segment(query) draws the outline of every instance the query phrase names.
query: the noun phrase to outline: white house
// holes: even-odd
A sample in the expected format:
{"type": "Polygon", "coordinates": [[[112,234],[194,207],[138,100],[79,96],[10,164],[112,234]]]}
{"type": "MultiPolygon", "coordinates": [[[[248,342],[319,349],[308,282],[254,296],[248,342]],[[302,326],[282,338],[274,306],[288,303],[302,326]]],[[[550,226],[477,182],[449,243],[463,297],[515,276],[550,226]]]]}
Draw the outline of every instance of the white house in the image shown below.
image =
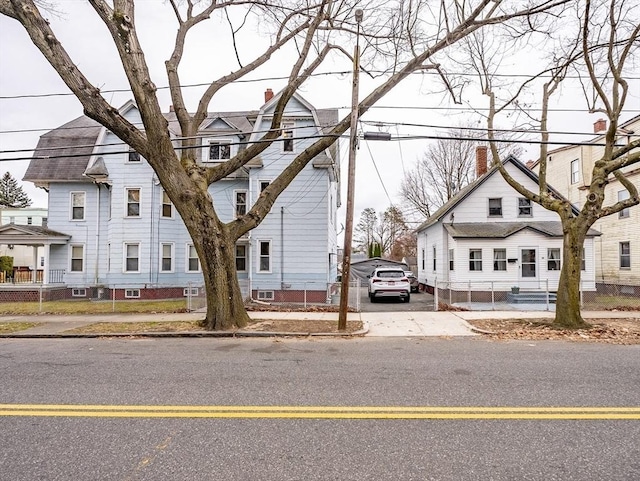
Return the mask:
{"type": "MultiPolygon", "coordinates": [[[[504,180],[497,168],[487,169],[487,152],[485,147],[478,147],[477,152],[478,178],[459,192],[417,229],[418,261],[418,279],[431,293],[436,286],[462,294],[457,300],[464,299],[472,291],[474,300],[490,300],[491,292],[501,292],[501,301],[514,285],[524,291],[553,292],[557,290],[562,260],[562,228],[558,215],[523,197],[504,180]]],[[[594,239],[599,233],[591,229],[584,244],[584,259],[581,279],[583,290],[595,290],[594,239]]],[[[538,191],[538,176],[512,156],[503,161],[506,169],[519,182],[530,190],[538,191]]]]}
{"type": "MultiPolygon", "coordinates": [[[[66,286],[69,296],[107,296],[115,290],[115,297],[151,298],[182,295],[185,286],[203,283],[199,259],[184,225],[147,162],[102,126],[83,116],[42,136],[24,178],[49,192],[48,227],[56,241],[44,241],[44,265],[50,274],[49,283],[66,286]]],[[[339,205],[339,150],[336,144],[315,158],[282,193],[264,222],[236,243],[236,266],[244,293],[265,300],[295,300],[303,290],[307,301],[325,301],[327,296],[327,284],[335,281],[337,273],[336,211],[339,205]]],[[[228,221],[247,211],[263,189],[301,152],[328,128],[338,123],[337,110],[318,110],[296,93],[285,108],[283,140],[275,142],[258,157],[228,177],[210,186],[209,191],[221,220],[228,221]]],[[[204,165],[214,165],[230,158],[270,127],[271,116],[279,97],[269,89],[265,92],[264,103],[258,110],[210,113],[198,134],[200,141],[197,158],[204,165]]],[[[136,105],[129,101],[120,111],[133,125],[142,125],[136,105]]],[[[175,115],[171,110],[165,116],[175,137],[181,135],[175,115]]]]}
{"type": "MultiPolygon", "coordinates": [[[[33,280],[34,276],[41,278],[42,272],[42,268],[44,264],[43,247],[38,245],[4,244],[0,244],[0,256],[8,256],[13,258],[14,273],[11,277],[11,282],[29,281],[33,280]]],[[[17,226],[47,226],[47,209],[30,207],[20,208],[16,208],[0,207],[0,228],[2,232],[6,232],[10,229],[21,229],[17,226]]],[[[0,276],[0,282],[5,282],[9,279],[0,276]]]]}

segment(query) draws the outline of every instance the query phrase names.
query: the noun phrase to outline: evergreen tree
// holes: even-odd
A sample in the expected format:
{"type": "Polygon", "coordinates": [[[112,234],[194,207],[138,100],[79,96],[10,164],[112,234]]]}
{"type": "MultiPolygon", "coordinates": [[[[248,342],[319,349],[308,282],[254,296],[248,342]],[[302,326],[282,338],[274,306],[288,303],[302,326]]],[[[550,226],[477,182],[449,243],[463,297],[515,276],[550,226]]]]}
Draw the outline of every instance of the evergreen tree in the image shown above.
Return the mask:
{"type": "Polygon", "coordinates": [[[21,186],[19,186],[15,178],[7,171],[0,180],[0,206],[3,206],[13,208],[22,208],[30,206],[32,202],[21,186]]]}

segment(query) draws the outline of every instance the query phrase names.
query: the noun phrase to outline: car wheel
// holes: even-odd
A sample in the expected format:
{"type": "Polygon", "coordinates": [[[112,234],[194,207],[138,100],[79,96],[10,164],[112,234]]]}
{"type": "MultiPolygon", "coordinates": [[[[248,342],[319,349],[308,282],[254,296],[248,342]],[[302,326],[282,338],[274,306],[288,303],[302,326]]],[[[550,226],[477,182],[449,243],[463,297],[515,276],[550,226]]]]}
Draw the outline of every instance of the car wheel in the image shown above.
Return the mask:
{"type": "Polygon", "coordinates": [[[407,294],[406,299],[405,297],[404,302],[409,303],[410,301],[410,294],[407,294]]]}
{"type": "Polygon", "coordinates": [[[376,301],[375,295],[372,292],[369,297],[370,297],[370,299],[371,303],[375,303],[376,301]]]}

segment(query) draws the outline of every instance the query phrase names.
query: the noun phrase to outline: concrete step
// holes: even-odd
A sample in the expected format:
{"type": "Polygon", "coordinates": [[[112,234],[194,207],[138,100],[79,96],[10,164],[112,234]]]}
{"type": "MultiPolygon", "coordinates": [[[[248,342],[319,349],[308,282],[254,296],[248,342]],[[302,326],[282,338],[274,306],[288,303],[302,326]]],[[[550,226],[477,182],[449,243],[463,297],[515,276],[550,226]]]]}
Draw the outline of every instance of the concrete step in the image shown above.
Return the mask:
{"type": "Polygon", "coordinates": [[[548,298],[548,303],[555,303],[557,297],[555,293],[537,292],[521,292],[516,294],[509,292],[507,295],[507,302],[516,304],[531,303],[537,304],[538,303],[546,303],[548,298]]]}

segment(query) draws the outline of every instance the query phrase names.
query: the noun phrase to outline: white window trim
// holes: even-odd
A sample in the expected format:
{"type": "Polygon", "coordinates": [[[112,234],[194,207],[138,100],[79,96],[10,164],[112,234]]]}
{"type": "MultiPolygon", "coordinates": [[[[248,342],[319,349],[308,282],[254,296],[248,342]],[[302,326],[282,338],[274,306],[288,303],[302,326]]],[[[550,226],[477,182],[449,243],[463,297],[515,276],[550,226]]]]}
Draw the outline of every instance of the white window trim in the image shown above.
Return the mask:
{"type": "Polygon", "coordinates": [[[269,186],[272,182],[272,180],[270,179],[258,179],[257,182],[257,196],[259,196],[263,189],[261,187],[263,183],[267,183],[269,186]]]}
{"type": "Polygon", "coordinates": [[[175,273],[175,244],[171,242],[161,242],[159,250],[159,273],[175,273]],[[167,246],[166,245],[170,246],[170,250],[171,268],[170,270],[163,270],[163,261],[164,257],[163,252],[163,246],[167,246]]]}
{"type": "Polygon", "coordinates": [[[188,273],[198,273],[202,272],[201,263],[199,257],[198,258],[197,253],[196,251],[196,256],[198,260],[198,269],[196,270],[189,270],[189,259],[190,259],[189,255],[190,247],[194,247],[194,243],[188,243],[186,244],[185,253],[185,272],[188,273]]]}
{"type": "Polygon", "coordinates": [[[506,248],[494,248],[493,251],[493,271],[496,272],[506,272],[508,264],[506,248]],[[496,263],[499,262],[504,264],[505,269],[496,269],[496,263]],[[504,252],[504,258],[497,259],[496,256],[496,252],[504,252]]]}
{"type": "Polygon", "coordinates": [[[272,273],[273,261],[273,256],[272,241],[269,239],[258,239],[257,242],[257,254],[256,258],[257,262],[256,271],[258,273],[263,273],[265,274],[272,273]],[[269,243],[269,270],[260,270],[261,250],[261,243],[269,243]]]}
{"type": "Polygon", "coordinates": [[[471,272],[483,272],[484,268],[483,261],[483,250],[480,248],[469,248],[468,255],[468,271],[471,272]],[[480,257],[478,258],[473,258],[472,260],[471,253],[472,251],[476,251],[480,252],[480,257]],[[475,263],[479,262],[480,264],[480,269],[471,269],[471,262],[475,263]]]}
{"type": "Polygon", "coordinates": [[[129,147],[129,151],[125,154],[125,163],[129,164],[138,165],[142,164],[142,162],[143,158],[141,154],[131,147],[129,147]],[[138,154],[138,160],[130,160],[130,154],[131,154],[134,153],[138,154]]]}
{"type": "Polygon", "coordinates": [[[160,197],[160,217],[164,219],[173,219],[174,217],[175,207],[172,202],[168,197],[167,193],[168,204],[164,203],[164,196],[167,192],[165,190],[161,190],[160,197]],[[165,205],[169,205],[170,207],[171,212],[170,216],[167,216],[163,215],[163,211],[165,205]]]}
{"type": "Polygon", "coordinates": [[[123,246],[122,257],[123,259],[122,270],[124,274],[133,274],[141,272],[141,261],[142,257],[141,248],[141,242],[123,242],[123,246]],[[135,270],[127,270],[127,245],[138,245],[138,269],[134,271],[135,270]]]}
{"type": "Polygon", "coordinates": [[[86,249],[84,244],[75,243],[70,245],[69,246],[69,272],[73,274],[81,273],[85,273],[86,263],[86,249]],[[78,271],[72,269],[72,262],[74,258],[72,256],[74,246],[75,247],[82,247],[82,269],[78,271]]]}
{"type": "Polygon", "coordinates": [[[87,297],[86,290],[86,288],[72,288],[72,297],[87,297]]]}
{"type": "Polygon", "coordinates": [[[622,270],[631,270],[631,242],[629,241],[622,241],[620,242],[619,243],[619,257],[618,261],[619,269],[622,270]],[[622,252],[622,246],[623,244],[627,244],[629,248],[628,250],[629,252],[628,254],[624,254],[624,258],[628,258],[629,262],[629,266],[622,266],[623,253],[622,252]]]}
{"type": "Polygon", "coordinates": [[[72,191],[70,193],[69,204],[70,208],[69,215],[69,220],[73,222],[82,222],[86,220],[86,210],[87,196],[86,191],[72,191]],[[73,202],[75,194],[83,194],[83,206],[82,204],[83,212],[83,217],[80,219],[73,219],[73,209],[74,207],[73,202]]]}
{"type": "MultiPolygon", "coordinates": [[[[622,190],[618,191],[617,198],[618,196],[618,202],[629,199],[629,191],[625,190],[622,190]]],[[[631,208],[627,207],[618,212],[618,218],[621,219],[629,218],[630,216],[630,209],[631,208]]]]}
{"type": "Polygon", "coordinates": [[[500,197],[490,197],[492,198],[487,198],[487,216],[490,217],[496,218],[503,217],[504,211],[503,199],[500,197]],[[491,200],[499,200],[500,202],[500,214],[492,214],[491,211],[491,200]]]}
{"type": "Polygon", "coordinates": [[[238,218],[237,209],[237,197],[239,193],[244,193],[245,195],[245,214],[241,214],[244,215],[249,211],[248,199],[249,200],[248,190],[246,189],[237,189],[233,191],[233,210],[234,218],[238,218]]]}
{"type": "Polygon", "coordinates": [[[529,218],[533,217],[533,202],[525,197],[518,197],[517,204],[517,217],[523,218],[529,218]],[[521,208],[520,203],[521,200],[528,200],[529,202],[529,206],[528,206],[530,213],[528,214],[522,214],[520,211],[521,208]]]}
{"type": "Polygon", "coordinates": [[[282,131],[281,140],[282,138],[281,147],[281,153],[291,154],[296,153],[295,133],[296,125],[295,121],[283,121],[281,124],[282,131]],[[290,131],[292,132],[291,136],[292,146],[292,150],[285,150],[285,138],[289,138],[284,135],[285,131],[290,131]]]}
{"type": "MultiPolygon", "coordinates": [[[[246,244],[239,244],[235,247],[242,246],[245,248],[245,257],[244,255],[245,263],[245,269],[243,270],[238,270],[237,268],[237,272],[239,272],[244,273],[248,271],[249,259],[248,252],[249,254],[249,246],[246,244]]],[[[235,255],[234,258],[237,259],[237,255],[235,255]]]]}
{"type": "Polygon", "coordinates": [[[210,146],[212,143],[225,144],[230,144],[229,149],[230,147],[230,158],[234,157],[236,153],[237,147],[234,143],[234,139],[230,137],[203,137],[202,142],[202,154],[201,158],[203,163],[213,164],[225,162],[231,159],[222,159],[212,160],[209,158],[210,150],[210,146]]]}
{"type": "Polygon", "coordinates": [[[125,296],[123,296],[127,299],[140,298],[140,289],[138,288],[129,288],[125,289],[125,296]]]}
{"type": "Polygon", "coordinates": [[[142,217],[142,188],[140,187],[130,186],[132,187],[125,187],[124,192],[124,218],[138,219],[142,217]],[[132,215],[128,215],[128,204],[129,206],[128,197],[128,193],[133,190],[139,190],[139,198],[138,203],[139,207],[138,212],[139,212],[137,216],[132,215]]]}
{"type": "Polygon", "coordinates": [[[580,166],[579,159],[575,159],[570,162],[570,181],[571,185],[579,183],[580,177],[580,166]],[[574,164],[576,166],[575,173],[573,168],[574,164]],[[575,175],[575,181],[574,178],[574,173],[575,175]]]}
{"type": "Polygon", "coordinates": [[[260,300],[266,301],[275,299],[274,291],[272,290],[258,290],[257,293],[257,299],[260,300]]]}

